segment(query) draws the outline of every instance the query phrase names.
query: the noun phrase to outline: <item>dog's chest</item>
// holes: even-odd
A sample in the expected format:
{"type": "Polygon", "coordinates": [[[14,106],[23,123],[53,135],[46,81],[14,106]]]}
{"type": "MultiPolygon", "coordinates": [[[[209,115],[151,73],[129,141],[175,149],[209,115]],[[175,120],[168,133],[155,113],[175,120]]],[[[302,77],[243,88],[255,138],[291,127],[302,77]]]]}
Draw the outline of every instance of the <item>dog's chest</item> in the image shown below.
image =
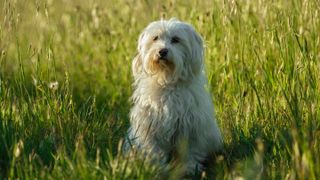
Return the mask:
{"type": "Polygon", "coordinates": [[[181,137],[188,137],[191,132],[192,134],[193,123],[195,123],[194,114],[196,103],[192,93],[185,91],[179,90],[181,91],[174,91],[162,92],[162,96],[154,97],[153,98],[148,105],[143,107],[140,112],[146,115],[144,121],[144,125],[143,129],[147,128],[151,130],[147,136],[151,138],[164,145],[169,143],[173,144],[181,137]]]}

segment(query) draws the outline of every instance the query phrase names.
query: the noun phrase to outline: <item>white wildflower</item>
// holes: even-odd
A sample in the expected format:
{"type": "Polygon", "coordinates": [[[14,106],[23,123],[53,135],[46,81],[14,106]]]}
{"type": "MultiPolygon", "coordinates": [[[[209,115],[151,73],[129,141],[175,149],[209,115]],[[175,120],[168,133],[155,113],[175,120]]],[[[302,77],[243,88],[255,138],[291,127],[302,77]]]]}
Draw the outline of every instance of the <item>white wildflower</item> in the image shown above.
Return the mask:
{"type": "Polygon", "coordinates": [[[49,88],[53,90],[57,90],[58,88],[58,82],[56,81],[49,83],[49,88]]]}

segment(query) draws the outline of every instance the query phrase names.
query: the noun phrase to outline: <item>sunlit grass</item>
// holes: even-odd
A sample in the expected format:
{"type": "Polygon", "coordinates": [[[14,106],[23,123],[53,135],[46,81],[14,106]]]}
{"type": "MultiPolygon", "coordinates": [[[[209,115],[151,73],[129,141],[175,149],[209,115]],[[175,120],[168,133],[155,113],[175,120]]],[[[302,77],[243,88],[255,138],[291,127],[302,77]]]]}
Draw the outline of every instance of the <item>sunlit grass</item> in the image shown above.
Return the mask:
{"type": "MultiPolygon", "coordinates": [[[[131,61],[135,54],[137,37],[144,27],[153,20],[175,17],[193,24],[203,37],[206,45],[206,69],[213,98],[218,122],[224,136],[225,150],[205,176],[218,179],[240,178],[251,179],[318,179],[320,175],[320,103],[319,73],[320,65],[320,19],[319,2],[315,0],[271,1],[179,1],[83,1],[79,0],[67,1],[36,1],[0,0],[0,178],[32,179],[36,177],[48,179],[152,179],[159,176],[160,168],[153,164],[149,164],[136,154],[125,157],[119,153],[120,142],[128,127],[128,113],[131,105],[129,100],[132,90],[131,61]]],[[[174,171],[169,177],[177,177],[174,171]]]]}

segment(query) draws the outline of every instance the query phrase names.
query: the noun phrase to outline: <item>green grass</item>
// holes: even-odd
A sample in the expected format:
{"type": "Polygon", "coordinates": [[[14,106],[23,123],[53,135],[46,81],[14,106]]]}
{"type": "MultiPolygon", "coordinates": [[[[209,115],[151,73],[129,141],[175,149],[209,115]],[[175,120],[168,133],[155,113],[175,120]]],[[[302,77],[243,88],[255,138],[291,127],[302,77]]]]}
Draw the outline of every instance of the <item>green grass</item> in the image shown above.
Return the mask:
{"type": "MultiPolygon", "coordinates": [[[[82,0],[64,1],[59,0],[29,1],[0,0],[0,179],[97,179],[154,179],[160,167],[146,163],[139,155],[124,157],[119,154],[119,147],[129,125],[128,114],[131,104],[129,100],[132,90],[131,61],[136,52],[137,38],[142,29],[150,22],[162,18],[176,17],[193,24],[203,37],[206,44],[206,70],[218,120],[225,140],[225,152],[219,157],[208,178],[227,179],[241,178],[250,179],[320,179],[320,4],[317,0],[270,1],[266,0],[252,1],[177,1],[119,1],[115,0],[90,2],[82,0]]],[[[170,177],[174,178],[177,174],[171,173],[170,177]]]]}

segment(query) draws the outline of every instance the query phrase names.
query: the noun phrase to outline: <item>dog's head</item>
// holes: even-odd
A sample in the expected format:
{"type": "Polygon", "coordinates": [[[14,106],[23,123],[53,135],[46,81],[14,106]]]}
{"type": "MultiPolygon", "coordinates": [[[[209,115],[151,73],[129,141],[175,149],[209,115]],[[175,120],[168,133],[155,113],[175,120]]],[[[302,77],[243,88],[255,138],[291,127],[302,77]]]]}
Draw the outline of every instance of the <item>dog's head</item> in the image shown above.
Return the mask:
{"type": "Polygon", "coordinates": [[[148,25],[140,35],[138,43],[138,53],[133,62],[132,68],[135,79],[139,78],[141,74],[144,74],[160,79],[162,83],[182,81],[187,81],[201,72],[203,67],[203,43],[200,36],[191,25],[174,19],[169,20],[162,20],[153,22],[148,25]]]}

